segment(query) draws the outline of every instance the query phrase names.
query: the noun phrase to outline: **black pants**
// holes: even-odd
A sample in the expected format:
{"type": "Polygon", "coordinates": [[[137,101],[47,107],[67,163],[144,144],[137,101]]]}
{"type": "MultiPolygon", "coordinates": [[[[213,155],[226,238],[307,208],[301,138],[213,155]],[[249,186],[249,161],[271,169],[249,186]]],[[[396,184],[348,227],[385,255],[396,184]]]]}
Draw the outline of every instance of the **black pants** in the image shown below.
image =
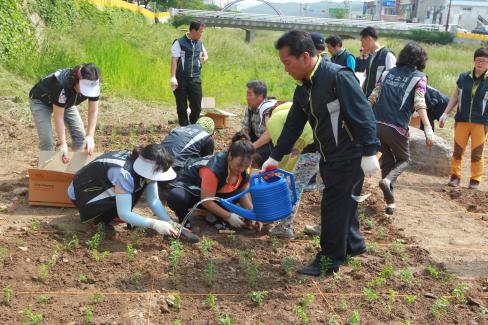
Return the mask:
{"type": "Polygon", "coordinates": [[[179,222],[182,222],[184,218],[187,214],[190,208],[200,200],[200,197],[193,195],[181,187],[173,187],[170,191],[168,196],[166,200],[167,204],[175,213],[178,218],[179,222]]]}
{"type": "MultiPolygon", "coordinates": [[[[254,156],[253,167],[254,168],[260,169],[262,165],[269,157],[273,149],[273,146],[270,140],[269,142],[265,144],[257,149],[256,150],[256,155],[254,156]]],[[[250,137],[252,142],[254,142],[259,138],[255,136],[253,132],[251,132],[250,137]]]]}
{"type": "Polygon", "coordinates": [[[408,139],[397,132],[394,128],[381,124],[377,124],[377,136],[381,143],[380,151],[382,155],[380,159],[380,163],[382,178],[386,178],[390,180],[393,187],[397,179],[410,164],[409,141],[408,139]]]}
{"type": "Polygon", "coordinates": [[[322,252],[332,263],[331,267],[339,266],[344,263],[347,254],[363,250],[366,247],[364,241],[359,231],[359,222],[357,212],[357,202],[352,199],[351,194],[359,195],[361,191],[364,179],[364,175],[360,166],[361,158],[354,158],[356,159],[336,162],[325,162],[321,159],[320,166],[320,173],[325,186],[323,193],[321,204],[321,239],[320,241],[322,252]]]}
{"type": "Polygon", "coordinates": [[[201,110],[202,92],[201,79],[198,77],[194,78],[188,77],[178,77],[178,88],[174,92],[174,94],[176,101],[178,120],[180,126],[186,126],[190,124],[195,124],[199,118],[201,110]],[[190,111],[191,109],[189,120],[187,112],[188,102],[189,102],[190,111]]]}

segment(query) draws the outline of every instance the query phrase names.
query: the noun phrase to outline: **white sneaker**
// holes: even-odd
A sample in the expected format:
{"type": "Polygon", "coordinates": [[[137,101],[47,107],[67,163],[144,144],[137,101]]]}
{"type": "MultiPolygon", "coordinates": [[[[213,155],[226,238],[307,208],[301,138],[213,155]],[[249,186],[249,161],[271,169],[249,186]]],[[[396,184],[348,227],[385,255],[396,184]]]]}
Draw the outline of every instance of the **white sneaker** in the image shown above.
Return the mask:
{"type": "Polygon", "coordinates": [[[270,235],[282,238],[291,239],[294,237],[294,233],[292,228],[290,227],[292,226],[287,226],[280,224],[279,224],[269,231],[269,233],[270,235]]]}

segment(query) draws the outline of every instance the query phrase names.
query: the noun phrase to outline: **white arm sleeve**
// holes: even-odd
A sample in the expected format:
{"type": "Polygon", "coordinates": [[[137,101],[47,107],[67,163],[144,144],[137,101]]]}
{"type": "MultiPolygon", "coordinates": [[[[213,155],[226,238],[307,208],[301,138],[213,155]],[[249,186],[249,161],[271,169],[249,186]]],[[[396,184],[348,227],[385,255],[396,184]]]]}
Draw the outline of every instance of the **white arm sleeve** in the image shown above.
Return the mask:
{"type": "Polygon", "coordinates": [[[396,62],[397,60],[395,56],[392,52],[389,52],[386,57],[385,60],[385,70],[389,70],[395,67],[396,66],[396,62]]]}

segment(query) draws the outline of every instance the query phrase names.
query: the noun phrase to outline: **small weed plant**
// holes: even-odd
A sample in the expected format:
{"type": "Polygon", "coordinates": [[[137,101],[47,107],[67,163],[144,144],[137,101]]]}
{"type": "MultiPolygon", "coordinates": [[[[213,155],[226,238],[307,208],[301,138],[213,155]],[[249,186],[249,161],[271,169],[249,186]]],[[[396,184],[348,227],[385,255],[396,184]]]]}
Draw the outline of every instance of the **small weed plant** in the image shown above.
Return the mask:
{"type": "Polygon", "coordinates": [[[217,296],[213,294],[209,294],[204,301],[204,305],[208,307],[211,310],[215,312],[218,312],[218,307],[217,296]]]}
{"type": "Polygon", "coordinates": [[[86,310],[84,316],[84,317],[86,324],[90,325],[94,323],[94,319],[93,310],[91,306],[88,306],[86,310]]]}
{"type": "Polygon", "coordinates": [[[218,324],[221,325],[234,325],[234,322],[230,316],[226,314],[221,314],[217,316],[218,324]]]}
{"type": "Polygon", "coordinates": [[[247,269],[247,279],[249,288],[251,288],[252,289],[256,287],[257,279],[259,271],[259,269],[254,264],[250,264],[247,269]]]}
{"type": "Polygon", "coordinates": [[[169,272],[171,281],[176,284],[176,270],[183,254],[183,246],[181,242],[177,240],[173,240],[170,245],[169,262],[170,260],[170,268],[169,272]]]}
{"type": "Polygon", "coordinates": [[[432,316],[436,319],[441,319],[445,314],[450,304],[450,303],[447,297],[441,297],[437,299],[436,299],[431,307],[431,312],[432,316]]]}
{"type": "Polygon", "coordinates": [[[86,243],[89,249],[93,251],[94,250],[98,250],[98,248],[104,237],[104,233],[103,226],[102,224],[99,224],[97,231],[90,239],[86,241],[86,243]]]}
{"type": "Polygon", "coordinates": [[[416,295],[411,294],[407,294],[404,298],[405,302],[409,305],[413,304],[413,301],[414,303],[416,299],[416,295]]]}
{"type": "Polygon", "coordinates": [[[379,274],[382,277],[386,279],[390,279],[394,277],[395,272],[394,268],[392,264],[387,264],[384,268],[379,274]]]}
{"type": "Polygon", "coordinates": [[[403,268],[402,268],[399,275],[400,275],[400,279],[402,282],[403,283],[408,286],[411,286],[414,281],[414,277],[412,271],[406,267],[405,267],[403,268]]]}
{"type": "Polygon", "coordinates": [[[361,319],[359,310],[357,309],[355,309],[352,313],[349,319],[349,324],[352,325],[359,325],[361,323],[361,319]]]}
{"type": "Polygon", "coordinates": [[[290,257],[286,257],[282,259],[281,263],[281,267],[282,269],[289,278],[293,276],[294,271],[294,267],[295,263],[294,259],[290,257]]]}
{"type": "Polygon", "coordinates": [[[134,260],[135,254],[135,247],[134,249],[133,244],[129,243],[126,247],[127,257],[130,263],[131,262],[134,260]]]}
{"type": "Polygon", "coordinates": [[[341,297],[338,303],[338,309],[341,313],[342,312],[346,311],[348,307],[348,303],[346,298],[345,297],[341,297]]]}
{"type": "Polygon", "coordinates": [[[9,287],[8,286],[3,289],[3,300],[2,298],[3,304],[4,304],[8,306],[11,304],[13,296],[13,290],[9,287]]]}
{"type": "Polygon", "coordinates": [[[345,264],[350,267],[351,267],[355,270],[359,270],[361,267],[361,261],[357,259],[352,258],[349,254],[346,258],[345,264]]]}
{"type": "Polygon", "coordinates": [[[129,278],[129,283],[135,286],[135,287],[139,287],[140,283],[141,275],[139,272],[132,272],[129,278]]]}
{"type": "Polygon", "coordinates": [[[34,313],[31,309],[27,308],[28,309],[23,309],[21,312],[21,324],[24,325],[39,325],[42,323],[43,319],[43,314],[41,313],[34,313]]]}
{"type": "Polygon", "coordinates": [[[216,245],[216,241],[204,237],[200,242],[199,245],[201,251],[203,255],[207,257],[212,248],[216,245]]]}
{"type": "Polygon", "coordinates": [[[467,284],[463,283],[459,284],[457,284],[455,288],[452,290],[452,294],[455,298],[458,303],[462,304],[466,304],[468,303],[468,299],[466,297],[466,291],[469,287],[467,284]]]}
{"type": "Polygon", "coordinates": [[[279,239],[275,236],[271,236],[270,238],[271,242],[271,245],[272,251],[277,252],[278,249],[280,245],[280,243],[279,239]]]}
{"type": "Polygon", "coordinates": [[[385,310],[386,315],[390,316],[392,314],[393,308],[396,298],[398,294],[395,290],[389,289],[386,295],[386,299],[385,310]]]}
{"type": "Polygon", "coordinates": [[[92,300],[94,303],[98,303],[102,301],[103,297],[101,293],[97,291],[93,294],[92,299],[92,300]]]}
{"type": "Polygon", "coordinates": [[[50,296],[43,294],[42,294],[37,297],[37,302],[40,303],[44,303],[48,302],[51,298],[50,296]]]}
{"type": "Polygon", "coordinates": [[[383,277],[377,276],[379,277],[375,277],[374,279],[367,282],[367,286],[370,287],[380,287],[384,284],[386,283],[386,279],[383,277]]]}
{"type": "Polygon", "coordinates": [[[326,256],[322,255],[320,258],[320,271],[322,276],[324,276],[330,273],[331,265],[332,267],[332,262],[330,258],[326,256]]]}
{"type": "Polygon", "coordinates": [[[40,228],[41,223],[39,219],[32,219],[28,231],[28,233],[29,235],[35,233],[33,232],[37,232],[40,228]]]}
{"type": "Polygon", "coordinates": [[[145,236],[146,229],[141,227],[137,227],[136,229],[132,230],[130,237],[131,244],[134,246],[137,246],[139,242],[139,240],[145,236]]]}
{"type": "Polygon", "coordinates": [[[212,286],[213,283],[216,277],[218,270],[217,264],[213,260],[209,260],[203,271],[203,275],[205,282],[209,287],[212,286]]]}
{"type": "Polygon", "coordinates": [[[76,233],[72,235],[71,238],[65,238],[63,247],[65,251],[72,251],[80,246],[79,239],[76,233]]]}
{"type": "Polygon", "coordinates": [[[49,265],[45,263],[43,263],[38,266],[38,278],[41,282],[45,282],[49,276],[49,265]]]}
{"type": "Polygon", "coordinates": [[[386,236],[385,229],[383,226],[380,226],[377,228],[376,237],[377,238],[381,240],[383,240],[385,237],[386,236]]]}
{"type": "Polygon", "coordinates": [[[95,249],[91,251],[92,255],[92,256],[96,262],[102,262],[105,258],[109,256],[109,251],[97,252],[99,251],[95,249]]]}
{"type": "Polygon", "coordinates": [[[317,247],[320,246],[320,236],[318,235],[314,235],[311,240],[313,246],[317,247]]]}
{"type": "Polygon", "coordinates": [[[80,273],[79,277],[79,281],[83,283],[87,283],[88,282],[88,278],[83,272],[81,273],[80,273]]]}
{"type": "Polygon", "coordinates": [[[253,302],[258,306],[262,306],[264,302],[264,301],[268,294],[268,291],[252,291],[252,292],[248,294],[248,296],[251,300],[253,302]]]}
{"type": "Polygon", "coordinates": [[[363,289],[363,296],[367,303],[368,302],[373,302],[379,300],[380,296],[379,294],[370,288],[366,287],[364,288],[363,289]]]}

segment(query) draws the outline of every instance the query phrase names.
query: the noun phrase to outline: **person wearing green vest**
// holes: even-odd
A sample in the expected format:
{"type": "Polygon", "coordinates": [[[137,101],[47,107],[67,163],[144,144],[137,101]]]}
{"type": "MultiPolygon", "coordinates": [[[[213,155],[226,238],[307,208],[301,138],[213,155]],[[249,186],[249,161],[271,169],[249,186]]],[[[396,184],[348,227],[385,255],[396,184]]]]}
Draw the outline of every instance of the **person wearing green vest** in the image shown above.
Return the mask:
{"type": "MultiPolygon", "coordinates": [[[[290,154],[284,156],[280,162],[278,168],[294,173],[295,184],[297,192],[298,201],[294,208],[294,212],[288,217],[280,221],[274,228],[270,230],[270,234],[274,236],[291,239],[295,236],[292,228],[293,222],[303,190],[310,180],[317,172],[320,158],[314,145],[313,132],[309,123],[307,123],[300,137],[295,143],[293,148],[290,154]]],[[[262,123],[266,125],[266,131],[269,135],[273,144],[276,144],[281,133],[291,107],[293,102],[287,102],[269,101],[262,105],[259,112],[262,123]]]]}

